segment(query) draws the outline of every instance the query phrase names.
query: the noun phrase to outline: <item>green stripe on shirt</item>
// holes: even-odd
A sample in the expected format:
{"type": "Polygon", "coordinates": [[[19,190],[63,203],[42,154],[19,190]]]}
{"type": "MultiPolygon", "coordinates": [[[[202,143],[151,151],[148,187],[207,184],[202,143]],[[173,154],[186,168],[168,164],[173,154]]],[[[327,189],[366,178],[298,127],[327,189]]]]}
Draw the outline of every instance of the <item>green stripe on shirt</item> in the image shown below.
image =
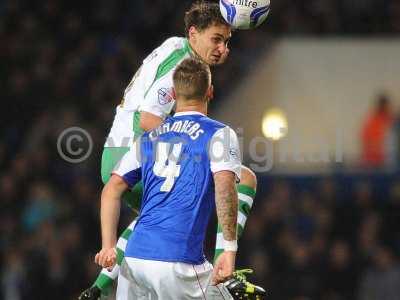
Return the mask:
{"type": "Polygon", "coordinates": [[[174,50],[164,61],[162,61],[158,67],[157,72],[155,78],[153,82],[147,91],[146,90],[145,96],[145,98],[153,85],[155,81],[162,77],[172,70],[182,59],[186,54],[190,53],[190,48],[187,39],[185,39],[184,46],[183,48],[174,50]]]}

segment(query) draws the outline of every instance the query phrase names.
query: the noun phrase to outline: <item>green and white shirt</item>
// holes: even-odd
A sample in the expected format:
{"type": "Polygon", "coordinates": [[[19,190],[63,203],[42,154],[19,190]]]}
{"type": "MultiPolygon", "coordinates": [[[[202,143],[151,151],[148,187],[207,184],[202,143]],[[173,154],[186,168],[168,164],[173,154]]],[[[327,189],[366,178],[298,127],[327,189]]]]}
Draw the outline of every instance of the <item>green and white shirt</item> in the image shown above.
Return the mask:
{"type": "Polygon", "coordinates": [[[160,46],[144,59],[143,63],[125,90],[122,103],[117,108],[113,124],[104,147],[127,147],[131,145],[135,135],[141,135],[143,132],[139,125],[140,117],[140,112],[145,111],[153,114],[165,119],[171,112],[175,104],[172,94],[173,80],[172,75],[177,65],[183,60],[191,56],[192,51],[186,38],[174,37],[168,39],[160,46]]]}

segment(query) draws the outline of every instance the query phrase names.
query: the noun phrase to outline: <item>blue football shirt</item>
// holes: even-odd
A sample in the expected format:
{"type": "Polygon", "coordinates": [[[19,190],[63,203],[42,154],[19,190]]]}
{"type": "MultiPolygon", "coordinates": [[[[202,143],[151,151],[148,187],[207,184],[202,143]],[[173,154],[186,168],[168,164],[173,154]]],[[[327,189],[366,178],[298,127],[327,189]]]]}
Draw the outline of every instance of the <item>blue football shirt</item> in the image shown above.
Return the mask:
{"type": "Polygon", "coordinates": [[[144,192],[139,217],[135,228],[128,241],[124,256],[153,260],[199,264],[204,262],[203,246],[207,225],[215,204],[213,173],[224,170],[232,171],[240,178],[241,159],[237,137],[233,130],[225,125],[196,112],[182,112],[170,117],[156,129],[142,136],[122,159],[113,173],[121,176],[131,188],[139,181],[143,180],[144,192]]]}

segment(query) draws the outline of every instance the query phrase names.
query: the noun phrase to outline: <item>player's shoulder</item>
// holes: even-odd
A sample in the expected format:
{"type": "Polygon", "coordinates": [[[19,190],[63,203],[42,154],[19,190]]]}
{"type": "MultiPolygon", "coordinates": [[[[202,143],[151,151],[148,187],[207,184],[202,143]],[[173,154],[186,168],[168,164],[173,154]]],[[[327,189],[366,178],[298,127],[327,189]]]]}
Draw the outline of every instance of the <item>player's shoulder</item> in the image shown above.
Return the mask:
{"type": "Polygon", "coordinates": [[[200,119],[203,124],[208,127],[209,130],[217,131],[221,129],[226,128],[230,129],[231,128],[227,125],[221,122],[211,118],[207,116],[204,116],[200,119]]]}
{"type": "Polygon", "coordinates": [[[166,39],[162,44],[162,46],[170,47],[176,49],[182,49],[186,47],[188,42],[186,38],[182,37],[173,36],[166,39]]]}
{"type": "Polygon", "coordinates": [[[180,37],[170,37],[164,41],[158,49],[163,53],[163,54],[168,56],[170,54],[177,51],[183,52],[188,51],[188,42],[186,38],[180,37]]]}
{"type": "Polygon", "coordinates": [[[185,57],[190,50],[189,44],[187,39],[182,37],[171,37],[167,39],[150,54],[146,58],[143,62],[146,64],[153,61],[159,63],[165,62],[167,60],[172,57],[175,58],[180,58],[185,57]]]}
{"type": "Polygon", "coordinates": [[[223,139],[228,138],[228,139],[237,141],[238,138],[236,133],[230,126],[226,124],[208,117],[205,117],[201,119],[203,119],[203,123],[208,124],[206,125],[206,129],[208,132],[210,137],[213,139],[217,138],[218,139],[223,139]]]}

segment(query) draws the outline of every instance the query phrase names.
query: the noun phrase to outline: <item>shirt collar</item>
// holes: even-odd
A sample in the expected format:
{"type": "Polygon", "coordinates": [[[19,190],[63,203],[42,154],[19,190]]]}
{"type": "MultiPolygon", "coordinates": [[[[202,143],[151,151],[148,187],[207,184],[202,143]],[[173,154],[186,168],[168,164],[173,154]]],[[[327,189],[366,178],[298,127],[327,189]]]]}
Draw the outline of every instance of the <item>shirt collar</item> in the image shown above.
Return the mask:
{"type": "Polygon", "coordinates": [[[194,115],[198,115],[205,116],[204,114],[197,111],[186,111],[182,112],[178,112],[174,114],[174,117],[179,116],[194,115]]]}

